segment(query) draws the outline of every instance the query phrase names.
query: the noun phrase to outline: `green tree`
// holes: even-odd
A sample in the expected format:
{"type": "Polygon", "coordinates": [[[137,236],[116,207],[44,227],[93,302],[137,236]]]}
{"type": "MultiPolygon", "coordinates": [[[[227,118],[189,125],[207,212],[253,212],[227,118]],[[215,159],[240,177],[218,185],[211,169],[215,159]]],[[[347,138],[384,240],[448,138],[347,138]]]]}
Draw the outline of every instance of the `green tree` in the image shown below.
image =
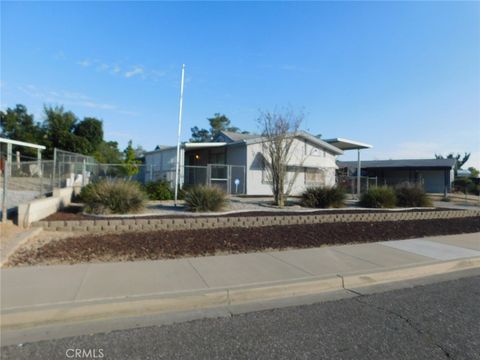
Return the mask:
{"type": "Polygon", "coordinates": [[[79,137],[86,139],[88,142],[88,155],[92,155],[95,151],[103,141],[103,137],[104,135],[103,130],[103,126],[102,121],[92,117],[85,117],[84,119],[76,124],[74,128],[74,134],[79,137]]]}
{"type": "Polygon", "coordinates": [[[94,157],[99,163],[112,164],[117,164],[122,162],[122,154],[118,148],[118,143],[114,141],[105,142],[107,141],[103,141],[99,145],[94,153],[94,157]]]}
{"type": "Polygon", "coordinates": [[[464,164],[469,160],[471,153],[469,153],[465,152],[463,156],[461,154],[457,153],[456,155],[453,153],[448,154],[445,158],[442,154],[435,154],[435,158],[438,159],[445,159],[443,158],[451,159],[455,159],[456,161],[455,167],[454,170],[456,175],[459,169],[461,169],[464,164]]]}
{"type": "Polygon", "coordinates": [[[243,131],[241,132],[239,128],[231,125],[231,121],[225,114],[215,113],[213,117],[207,119],[209,123],[210,129],[201,128],[201,129],[196,126],[190,129],[192,134],[190,141],[193,142],[207,142],[212,140],[222,131],[228,131],[238,133],[246,134],[249,132],[243,131]]]}
{"type": "Polygon", "coordinates": [[[124,151],[124,159],[123,161],[124,165],[124,169],[127,176],[131,177],[135,175],[139,172],[139,166],[140,162],[136,157],[135,149],[134,149],[132,144],[132,140],[130,140],[127,146],[124,151]]]}
{"type": "Polygon", "coordinates": [[[200,129],[196,126],[190,129],[192,134],[190,140],[192,142],[207,142],[211,140],[211,136],[209,130],[205,129],[204,128],[200,129]]]}
{"type": "Polygon", "coordinates": [[[474,178],[475,178],[479,177],[480,173],[480,171],[474,167],[469,167],[468,169],[470,173],[470,176],[474,178]]]}
{"type": "Polygon", "coordinates": [[[83,153],[89,150],[80,148],[84,146],[88,147],[87,142],[79,140],[73,132],[78,119],[73,112],[64,110],[63,106],[57,106],[53,107],[49,106],[44,106],[45,119],[43,123],[43,129],[46,136],[46,140],[48,144],[47,153],[50,156],[53,152],[53,148],[59,148],[63,150],[83,153]]]}
{"type": "MultiPolygon", "coordinates": [[[[7,108],[5,112],[0,111],[0,124],[2,137],[37,144],[45,145],[44,132],[39,123],[35,123],[33,114],[29,114],[25,105],[18,104],[13,108],[7,108]]],[[[26,155],[31,156],[36,156],[36,149],[22,147],[21,152],[26,155]]]]}

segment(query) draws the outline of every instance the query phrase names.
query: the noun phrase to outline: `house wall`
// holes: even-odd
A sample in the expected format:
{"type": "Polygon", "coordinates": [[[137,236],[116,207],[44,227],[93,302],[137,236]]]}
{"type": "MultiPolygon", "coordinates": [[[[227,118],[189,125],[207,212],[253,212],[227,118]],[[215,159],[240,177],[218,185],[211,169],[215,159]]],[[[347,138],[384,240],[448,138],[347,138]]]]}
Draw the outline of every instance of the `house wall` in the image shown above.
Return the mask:
{"type": "MultiPolygon", "coordinates": [[[[321,169],[323,176],[323,184],[310,184],[306,182],[306,178],[305,169],[301,170],[293,183],[291,195],[299,195],[306,187],[318,185],[331,186],[335,185],[336,156],[322,148],[316,146],[307,142],[302,139],[295,139],[292,148],[291,164],[302,164],[321,169]]],[[[262,155],[263,149],[261,143],[248,144],[246,151],[247,161],[247,195],[271,195],[272,193],[270,185],[266,179],[262,155]]],[[[293,171],[290,176],[294,175],[293,171]]]]}

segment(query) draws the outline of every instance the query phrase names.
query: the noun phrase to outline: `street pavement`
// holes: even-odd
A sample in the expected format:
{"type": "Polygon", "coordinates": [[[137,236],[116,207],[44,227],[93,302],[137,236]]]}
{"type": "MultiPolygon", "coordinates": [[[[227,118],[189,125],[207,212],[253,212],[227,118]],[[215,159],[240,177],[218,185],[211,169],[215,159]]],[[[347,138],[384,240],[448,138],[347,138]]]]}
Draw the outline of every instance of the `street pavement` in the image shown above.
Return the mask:
{"type": "Polygon", "coordinates": [[[356,296],[352,298],[316,304],[249,313],[222,318],[198,320],[171,325],[157,326],[9,346],[2,348],[2,359],[69,359],[77,351],[104,359],[356,359],[384,360],[396,359],[480,359],[480,277],[476,275],[459,279],[376,294],[356,296]]]}

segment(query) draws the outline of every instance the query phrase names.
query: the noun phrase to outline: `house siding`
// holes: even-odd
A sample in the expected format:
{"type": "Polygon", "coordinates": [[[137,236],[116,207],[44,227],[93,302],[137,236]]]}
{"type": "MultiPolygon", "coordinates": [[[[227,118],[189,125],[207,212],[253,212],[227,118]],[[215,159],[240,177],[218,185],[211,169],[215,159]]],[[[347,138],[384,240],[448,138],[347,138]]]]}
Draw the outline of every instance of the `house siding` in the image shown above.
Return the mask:
{"type": "MultiPolygon", "coordinates": [[[[302,163],[303,159],[308,159],[309,165],[314,164],[316,168],[321,169],[324,175],[324,186],[335,186],[336,156],[323,148],[317,147],[301,139],[295,139],[292,145],[292,163],[302,163]]],[[[246,157],[247,155],[247,195],[271,195],[272,191],[269,183],[265,181],[263,174],[262,143],[255,143],[247,146],[246,157]]],[[[304,191],[306,187],[316,185],[314,184],[306,184],[305,171],[303,168],[298,174],[292,187],[291,195],[298,195],[304,191]]]]}

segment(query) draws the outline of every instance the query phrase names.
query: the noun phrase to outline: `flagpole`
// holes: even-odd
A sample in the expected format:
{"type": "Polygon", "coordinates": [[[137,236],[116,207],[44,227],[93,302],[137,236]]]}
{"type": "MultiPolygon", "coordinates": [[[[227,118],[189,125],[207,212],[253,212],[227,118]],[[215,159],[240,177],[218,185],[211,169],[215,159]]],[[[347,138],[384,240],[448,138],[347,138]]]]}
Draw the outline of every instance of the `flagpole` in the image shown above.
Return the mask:
{"type": "Polygon", "coordinates": [[[182,114],[183,102],[184,82],[185,64],[183,64],[182,67],[181,79],[180,100],[179,110],[178,125],[177,144],[176,167],[175,182],[174,199],[174,203],[177,207],[178,193],[179,182],[180,160],[180,144],[181,132],[182,114]]]}

